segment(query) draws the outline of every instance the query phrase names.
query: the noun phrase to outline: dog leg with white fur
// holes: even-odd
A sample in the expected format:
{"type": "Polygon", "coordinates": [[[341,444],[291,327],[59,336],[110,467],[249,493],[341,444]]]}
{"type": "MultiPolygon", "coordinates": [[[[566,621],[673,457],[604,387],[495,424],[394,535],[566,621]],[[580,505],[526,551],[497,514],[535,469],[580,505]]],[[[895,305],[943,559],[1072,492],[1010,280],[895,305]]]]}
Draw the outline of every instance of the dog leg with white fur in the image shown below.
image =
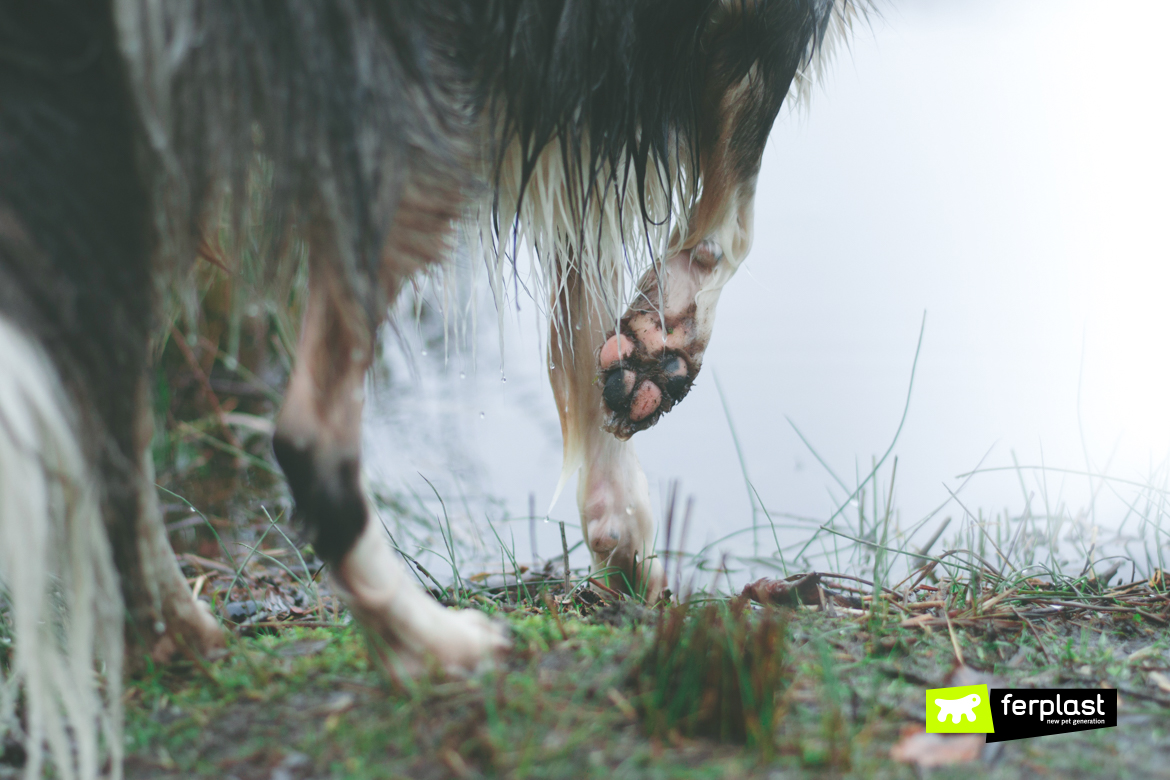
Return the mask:
{"type": "Polygon", "coordinates": [[[41,346],[6,316],[0,313],[0,575],[13,641],[0,671],[0,736],[24,745],[28,758],[23,777],[41,777],[48,752],[60,777],[97,778],[102,761],[102,744],[119,767],[123,748],[121,733],[121,691],[123,654],[123,603],[111,548],[103,525],[100,482],[85,456],[83,425],[57,370],[41,346]]]}
{"type": "Polygon", "coordinates": [[[566,281],[553,318],[550,339],[550,377],[562,425],[565,475],[580,467],[577,498],[583,532],[591,550],[594,572],[618,590],[632,591],[655,603],[661,596],[665,583],[662,565],[654,555],[655,524],[651,512],[648,484],[631,443],[614,437],[602,428],[607,416],[603,407],[601,386],[596,380],[596,354],[606,336],[600,302],[590,301],[579,276],[572,274],[566,281]]]}
{"type": "Polygon", "coordinates": [[[605,318],[602,303],[589,301],[578,276],[567,279],[554,317],[550,348],[553,368],[550,372],[564,434],[566,471],[581,465],[578,499],[582,522],[597,568],[620,571],[655,601],[665,586],[663,570],[652,551],[655,526],[651,516],[647,482],[628,439],[638,431],[650,427],[686,395],[695,380],[712,333],[719,294],[746,256],[751,245],[755,179],[758,161],[736,160],[734,166],[719,153],[706,157],[707,183],[688,223],[689,231],[680,248],[647,272],[639,282],[639,294],[620,321],[617,333],[605,318]]]}
{"type": "Polygon", "coordinates": [[[414,675],[433,665],[448,673],[466,674],[491,661],[509,645],[500,629],[479,611],[444,609],[408,576],[389,543],[388,535],[367,510],[360,475],[360,428],[366,370],[372,359],[374,338],[361,307],[354,305],[342,281],[319,263],[311,267],[310,290],[295,366],[278,420],[274,449],[294,496],[299,521],[312,533],[316,552],[330,564],[332,574],[356,617],[390,649],[385,658],[391,669],[414,675]]]}

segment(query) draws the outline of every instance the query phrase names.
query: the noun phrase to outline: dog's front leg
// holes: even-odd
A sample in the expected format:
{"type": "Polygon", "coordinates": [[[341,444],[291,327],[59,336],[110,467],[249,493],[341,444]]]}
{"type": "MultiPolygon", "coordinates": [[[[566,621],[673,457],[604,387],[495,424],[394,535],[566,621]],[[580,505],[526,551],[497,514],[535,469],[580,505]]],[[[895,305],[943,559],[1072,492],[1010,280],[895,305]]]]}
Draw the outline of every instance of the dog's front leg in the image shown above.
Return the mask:
{"type": "Polygon", "coordinates": [[[295,366],[277,423],[274,450],[292,491],[299,521],[310,533],[317,553],[328,563],[355,616],[386,644],[388,664],[411,675],[434,664],[448,673],[470,673],[508,646],[501,630],[480,612],[444,609],[408,577],[390,544],[387,533],[368,511],[361,483],[360,429],[366,371],[372,360],[375,331],[336,270],[317,258],[310,270],[310,290],[295,366]]]}
{"type": "Polygon", "coordinates": [[[606,428],[622,440],[653,425],[688,394],[701,367],[705,351],[712,335],[718,299],[722,289],[738,269],[750,240],[751,200],[750,195],[708,233],[693,236],[684,244],[687,248],[674,252],[645,273],[638,285],[638,294],[618,324],[598,350],[594,369],[601,374],[606,428]]]}
{"type": "Polygon", "coordinates": [[[631,442],[617,438],[603,429],[606,415],[602,400],[602,386],[597,380],[596,354],[607,337],[602,303],[591,297],[579,275],[571,271],[554,306],[550,340],[550,378],[561,419],[566,474],[580,467],[577,498],[583,532],[592,554],[594,573],[619,590],[634,591],[653,603],[661,597],[665,582],[662,566],[654,554],[655,527],[651,511],[648,484],[631,442]]]}
{"type": "Polygon", "coordinates": [[[780,103],[749,75],[738,85],[718,97],[704,112],[711,122],[700,135],[701,194],[684,223],[680,224],[672,240],[673,249],[641,277],[636,297],[597,353],[597,369],[604,385],[605,427],[622,439],[653,425],[689,392],[699,372],[713,330],[717,303],[722,289],[730,280],[750,251],[753,235],[755,187],[766,136],[780,103]]]}
{"type": "Polygon", "coordinates": [[[557,400],[564,439],[566,472],[581,467],[577,497],[583,529],[593,554],[595,568],[620,574],[628,585],[656,601],[665,584],[662,567],[653,554],[654,530],[646,479],[629,440],[633,434],[654,424],[688,393],[698,373],[713,330],[717,303],[723,286],[731,279],[751,245],[755,174],[728,178],[732,183],[705,191],[690,221],[690,233],[677,243],[684,247],[650,268],[639,282],[639,292],[615,329],[612,317],[575,270],[568,274],[555,301],[550,342],[550,377],[557,400]]]}

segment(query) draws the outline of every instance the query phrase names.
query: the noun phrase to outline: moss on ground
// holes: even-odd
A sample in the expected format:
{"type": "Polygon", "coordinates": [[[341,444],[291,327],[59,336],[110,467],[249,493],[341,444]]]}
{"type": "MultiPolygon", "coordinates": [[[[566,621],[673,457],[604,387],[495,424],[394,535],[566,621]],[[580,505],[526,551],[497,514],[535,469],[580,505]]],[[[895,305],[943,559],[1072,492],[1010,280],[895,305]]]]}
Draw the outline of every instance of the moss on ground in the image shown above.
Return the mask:
{"type": "MultiPolygon", "coordinates": [[[[917,769],[890,760],[889,749],[906,729],[922,723],[925,688],[938,686],[956,665],[950,634],[901,627],[899,619],[799,610],[790,619],[785,681],[775,700],[777,724],[773,751],[666,733],[664,738],[649,737],[631,673],[655,636],[656,620],[601,620],[568,612],[555,616],[539,605],[499,615],[512,628],[515,647],[499,669],[465,681],[393,681],[375,667],[361,632],[355,627],[296,629],[234,640],[227,658],[205,665],[183,663],[142,671],[126,690],[127,777],[267,779],[505,777],[527,778],[676,777],[683,778],[916,777],[917,769]]],[[[1170,762],[1170,698],[1150,675],[1168,665],[1167,636],[1138,622],[1106,616],[1046,627],[1044,650],[1031,633],[1009,636],[957,629],[955,639],[968,665],[997,676],[1010,686],[1118,687],[1121,703],[1118,729],[1013,742],[973,763],[935,770],[931,777],[1164,777],[1170,762]]]]}

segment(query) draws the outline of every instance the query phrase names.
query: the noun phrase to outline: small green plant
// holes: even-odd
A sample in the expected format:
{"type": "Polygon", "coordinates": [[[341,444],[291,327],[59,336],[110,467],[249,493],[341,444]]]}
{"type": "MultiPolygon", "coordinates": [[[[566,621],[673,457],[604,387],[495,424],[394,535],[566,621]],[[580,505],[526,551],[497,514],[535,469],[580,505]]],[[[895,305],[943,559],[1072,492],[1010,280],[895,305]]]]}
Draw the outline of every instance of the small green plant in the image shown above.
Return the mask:
{"type": "Polygon", "coordinates": [[[652,640],[633,670],[633,680],[639,697],[644,726],[654,736],[665,736],[674,730],[685,736],[704,736],[759,748],[769,755],[774,745],[778,696],[788,677],[787,614],[774,608],[752,609],[745,597],[728,601],[711,602],[697,607],[685,604],[662,611],[652,640]]]}

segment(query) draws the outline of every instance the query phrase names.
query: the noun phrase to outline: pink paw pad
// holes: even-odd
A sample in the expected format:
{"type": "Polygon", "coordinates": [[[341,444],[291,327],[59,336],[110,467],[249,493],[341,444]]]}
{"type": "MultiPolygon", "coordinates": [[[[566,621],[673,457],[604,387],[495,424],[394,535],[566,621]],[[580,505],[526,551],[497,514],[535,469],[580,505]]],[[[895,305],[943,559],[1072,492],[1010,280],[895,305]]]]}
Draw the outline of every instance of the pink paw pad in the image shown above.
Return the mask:
{"type": "Polygon", "coordinates": [[[629,415],[631,420],[638,422],[645,419],[659,407],[662,397],[662,390],[653,382],[646,380],[640,384],[631,402],[629,415]]]}
{"type": "Polygon", "coordinates": [[[619,334],[607,340],[603,346],[599,355],[599,366],[604,370],[629,357],[634,349],[633,342],[623,335],[619,334]]]}

